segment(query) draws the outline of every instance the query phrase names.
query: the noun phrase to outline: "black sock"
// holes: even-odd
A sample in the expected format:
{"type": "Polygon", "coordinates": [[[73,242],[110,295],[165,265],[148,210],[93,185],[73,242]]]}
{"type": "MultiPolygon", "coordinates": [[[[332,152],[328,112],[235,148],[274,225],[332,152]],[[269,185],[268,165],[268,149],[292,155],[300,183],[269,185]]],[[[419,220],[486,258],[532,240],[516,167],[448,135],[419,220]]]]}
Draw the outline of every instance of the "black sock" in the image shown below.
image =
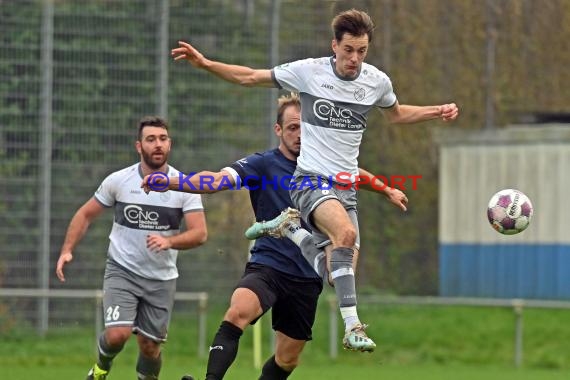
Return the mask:
{"type": "Polygon", "coordinates": [[[111,347],[107,342],[105,338],[104,332],[99,336],[98,345],[98,360],[97,365],[102,369],[108,371],[110,370],[114,357],[123,349],[123,345],[119,347],[111,347]]]}
{"type": "Polygon", "coordinates": [[[137,375],[139,380],[157,380],[161,369],[162,361],[161,354],[159,354],[158,358],[154,359],[146,357],[139,353],[136,367],[137,375]]]}
{"type": "Polygon", "coordinates": [[[278,380],[287,379],[291,373],[278,366],[275,360],[275,355],[269,358],[263,366],[261,375],[258,380],[278,380]]]}
{"type": "Polygon", "coordinates": [[[240,328],[227,321],[223,321],[211,344],[207,367],[206,380],[218,380],[223,378],[226,372],[235,359],[238,351],[239,340],[243,332],[240,328]]]}

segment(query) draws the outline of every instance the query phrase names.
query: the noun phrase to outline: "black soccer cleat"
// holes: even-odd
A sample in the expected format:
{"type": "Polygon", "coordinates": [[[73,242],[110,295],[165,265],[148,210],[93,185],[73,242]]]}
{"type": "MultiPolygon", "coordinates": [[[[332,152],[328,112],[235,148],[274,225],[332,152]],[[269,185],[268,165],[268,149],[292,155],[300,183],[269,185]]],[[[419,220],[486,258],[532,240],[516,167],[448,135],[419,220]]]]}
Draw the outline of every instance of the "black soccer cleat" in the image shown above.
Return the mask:
{"type": "Polygon", "coordinates": [[[190,375],[185,375],[180,379],[183,380],[195,380],[193,379],[195,378],[190,375]]]}

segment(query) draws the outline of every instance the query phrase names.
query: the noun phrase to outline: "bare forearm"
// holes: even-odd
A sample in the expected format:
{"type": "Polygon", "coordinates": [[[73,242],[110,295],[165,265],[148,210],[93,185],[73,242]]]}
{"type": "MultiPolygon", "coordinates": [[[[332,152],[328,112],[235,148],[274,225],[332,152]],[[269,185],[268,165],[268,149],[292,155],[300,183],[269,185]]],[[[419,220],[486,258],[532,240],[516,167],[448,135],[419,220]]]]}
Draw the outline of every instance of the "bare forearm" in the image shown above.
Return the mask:
{"type": "Polygon", "coordinates": [[[398,114],[393,117],[389,122],[396,123],[405,123],[403,124],[415,123],[440,118],[442,115],[442,106],[424,106],[404,105],[400,105],[398,114]]]}
{"type": "Polygon", "coordinates": [[[194,248],[199,246],[205,243],[207,239],[207,235],[204,230],[200,230],[192,229],[179,234],[171,236],[167,239],[170,241],[172,249],[180,250],[184,250],[194,248]]]}
{"type": "Polygon", "coordinates": [[[169,180],[168,189],[170,190],[196,194],[203,194],[212,193],[216,192],[208,186],[204,186],[201,177],[197,175],[195,175],[189,178],[184,176],[182,183],[180,180],[180,177],[170,177],[169,180]]]}
{"type": "Polygon", "coordinates": [[[80,213],[76,213],[72,219],[68,227],[63,245],[62,244],[61,253],[73,252],[77,244],[81,241],[85,234],[89,226],[90,222],[84,215],[80,213]]]}
{"type": "Polygon", "coordinates": [[[406,205],[408,201],[406,196],[401,190],[393,188],[388,186],[376,176],[373,175],[369,172],[359,167],[359,179],[357,183],[357,188],[360,189],[377,192],[382,194],[392,203],[396,206],[405,211],[407,210],[406,205]]]}
{"type": "Polygon", "coordinates": [[[226,81],[244,86],[271,87],[275,86],[272,79],[270,70],[257,70],[244,66],[228,64],[211,60],[207,58],[188,42],[182,41],[178,41],[178,47],[171,50],[171,54],[175,60],[185,60],[194,66],[207,71],[226,81]]]}
{"type": "Polygon", "coordinates": [[[378,192],[386,196],[388,196],[387,192],[388,186],[376,176],[362,168],[359,168],[359,177],[360,177],[358,182],[359,186],[358,188],[362,190],[370,191],[374,192],[378,192]]]}
{"type": "Polygon", "coordinates": [[[248,87],[275,87],[272,81],[265,80],[260,82],[258,74],[259,74],[260,70],[256,70],[249,67],[237,65],[227,64],[221,62],[206,60],[203,69],[228,82],[248,87]]]}
{"type": "Polygon", "coordinates": [[[455,103],[452,103],[440,105],[426,106],[402,105],[397,102],[393,107],[384,110],[384,113],[390,123],[405,124],[416,123],[429,120],[440,119],[445,122],[453,121],[459,116],[459,109],[455,103]]]}
{"type": "Polygon", "coordinates": [[[218,172],[202,171],[192,175],[181,175],[177,177],[170,177],[168,189],[171,190],[198,194],[213,193],[229,189],[234,188],[235,184],[235,179],[225,172],[218,172]]]}

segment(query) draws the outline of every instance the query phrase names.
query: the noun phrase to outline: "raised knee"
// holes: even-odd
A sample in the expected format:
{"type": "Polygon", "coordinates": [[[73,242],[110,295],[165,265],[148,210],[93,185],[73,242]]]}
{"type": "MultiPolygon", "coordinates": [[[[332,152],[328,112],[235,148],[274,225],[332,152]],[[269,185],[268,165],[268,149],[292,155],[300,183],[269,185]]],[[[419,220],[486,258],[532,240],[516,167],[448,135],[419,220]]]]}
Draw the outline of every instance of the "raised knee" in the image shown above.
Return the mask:
{"type": "Polygon", "coordinates": [[[356,231],[354,228],[346,228],[341,231],[337,237],[337,242],[336,242],[338,246],[347,247],[352,247],[355,245],[357,236],[356,231]]]}

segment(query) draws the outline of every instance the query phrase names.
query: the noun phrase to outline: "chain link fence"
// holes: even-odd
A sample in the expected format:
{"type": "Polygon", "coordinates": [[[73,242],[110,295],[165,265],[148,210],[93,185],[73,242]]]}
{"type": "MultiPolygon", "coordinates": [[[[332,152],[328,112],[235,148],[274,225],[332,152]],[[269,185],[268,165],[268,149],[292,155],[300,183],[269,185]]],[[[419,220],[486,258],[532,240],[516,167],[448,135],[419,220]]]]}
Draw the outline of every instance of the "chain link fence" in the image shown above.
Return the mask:
{"type": "MultiPolygon", "coordinates": [[[[189,40],[211,58],[262,69],[295,59],[331,55],[330,19],[340,10],[354,7],[368,10],[378,24],[368,61],[386,70],[393,80],[402,103],[431,104],[455,100],[463,107],[459,128],[492,127],[512,121],[519,110],[569,111],[569,62],[564,43],[570,38],[568,1],[552,0],[539,6],[531,0],[469,1],[464,2],[403,0],[361,1],[214,0],[208,1],[166,0],[0,0],[0,148],[2,185],[0,189],[0,287],[89,289],[100,288],[112,218],[109,212],[95,222],[75,252],[75,260],[67,269],[67,284],[60,284],[53,273],[66,228],[74,212],[92,195],[105,175],[139,160],[134,147],[137,120],[146,114],[160,114],[170,121],[173,146],[170,162],[181,171],[216,170],[247,154],[274,146],[276,141],[272,134],[277,90],[241,88],[216,79],[181,62],[172,62],[169,52],[179,39],[189,40]]],[[[413,200],[422,216],[409,223],[417,215],[412,211],[407,223],[379,198],[367,198],[362,222],[363,250],[359,280],[362,290],[415,294],[437,294],[436,202],[430,194],[436,194],[437,176],[431,142],[420,132],[399,136],[391,128],[369,131],[373,147],[363,146],[363,167],[388,174],[406,165],[405,155],[428,152],[427,158],[413,156],[428,167],[408,166],[425,172],[426,196],[413,200]],[[393,151],[398,136],[412,144],[406,153],[393,151]],[[391,153],[391,160],[377,152],[391,153]],[[419,239],[412,231],[424,231],[419,239]],[[392,221],[383,222],[388,212],[392,221]]],[[[211,302],[226,302],[247,258],[248,243],[242,236],[253,217],[246,192],[229,192],[205,197],[210,238],[205,246],[179,254],[180,291],[205,291],[222,296],[211,298],[211,302]]],[[[49,314],[52,322],[73,311],[52,301],[28,302],[25,307],[16,303],[0,309],[0,318],[27,316],[29,320],[49,314]]],[[[379,114],[371,116],[370,125],[382,124],[379,114]]]]}

